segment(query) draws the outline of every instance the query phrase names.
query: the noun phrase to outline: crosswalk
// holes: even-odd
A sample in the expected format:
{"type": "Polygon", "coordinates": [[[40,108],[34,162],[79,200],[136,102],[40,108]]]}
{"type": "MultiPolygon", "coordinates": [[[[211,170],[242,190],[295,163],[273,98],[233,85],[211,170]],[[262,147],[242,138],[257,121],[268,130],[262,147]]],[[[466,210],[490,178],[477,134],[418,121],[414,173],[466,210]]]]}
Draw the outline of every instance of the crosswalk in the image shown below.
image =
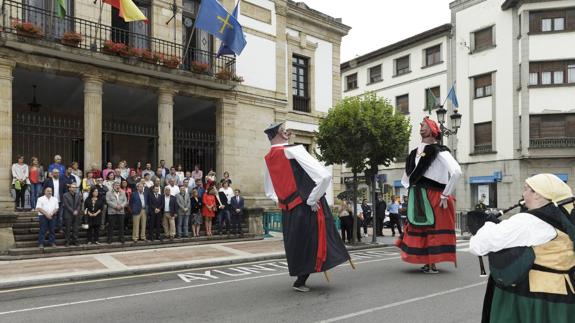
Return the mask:
{"type": "Polygon", "coordinates": [[[456,243],[456,247],[458,252],[468,252],[469,250],[469,240],[457,240],[456,243]]]}

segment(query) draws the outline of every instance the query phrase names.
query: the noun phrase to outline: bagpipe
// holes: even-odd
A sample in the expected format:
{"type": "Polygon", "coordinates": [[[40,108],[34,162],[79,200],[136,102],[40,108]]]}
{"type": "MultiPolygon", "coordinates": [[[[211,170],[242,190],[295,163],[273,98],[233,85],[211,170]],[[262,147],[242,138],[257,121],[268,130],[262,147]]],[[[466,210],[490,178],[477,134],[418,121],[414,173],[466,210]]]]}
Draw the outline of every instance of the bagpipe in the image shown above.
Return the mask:
{"type": "MultiPolygon", "coordinates": [[[[524,275],[520,272],[525,272],[525,268],[529,268],[535,256],[532,249],[527,247],[516,247],[489,254],[490,265],[492,274],[495,274],[500,281],[505,285],[510,285],[519,280],[524,275]],[[510,271],[509,268],[511,260],[516,260],[519,259],[518,263],[514,269],[510,271]],[[509,272],[515,272],[510,275],[509,272]]],[[[486,222],[500,223],[499,217],[521,206],[521,211],[526,211],[524,204],[524,200],[519,200],[518,203],[508,208],[501,210],[496,209],[478,210],[471,211],[467,213],[467,225],[470,232],[475,235],[486,222]]],[[[575,197],[571,197],[552,204],[556,207],[560,207],[575,202],[575,197]]],[[[487,277],[483,260],[483,256],[479,256],[480,273],[480,277],[487,277]]],[[[575,224],[575,207],[571,212],[569,220],[575,224]]]]}
{"type": "MultiPolygon", "coordinates": [[[[477,210],[471,211],[467,213],[467,225],[470,232],[475,235],[480,228],[487,222],[500,223],[499,217],[519,207],[524,208],[524,201],[522,198],[518,203],[512,206],[502,210],[495,209],[477,210]]],[[[487,277],[484,264],[483,256],[479,256],[480,273],[480,277],[487,277]]]]}

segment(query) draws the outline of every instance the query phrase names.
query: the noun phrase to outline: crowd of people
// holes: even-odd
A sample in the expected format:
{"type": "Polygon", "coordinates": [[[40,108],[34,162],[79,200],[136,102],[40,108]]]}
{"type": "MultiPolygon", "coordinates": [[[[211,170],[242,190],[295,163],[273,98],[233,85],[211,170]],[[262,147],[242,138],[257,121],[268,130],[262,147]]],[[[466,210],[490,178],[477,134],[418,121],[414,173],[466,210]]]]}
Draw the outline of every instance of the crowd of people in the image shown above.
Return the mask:
{"type": "MultiPolygon", "coordinates": [[[[357,228],[357,238],[360,243],[362,238],[368,237],[368,226],[372,226],[374,233],[378,236],[384,236],[383,231],[383,227],[389,227],[394,238],[396,229],[400,236],[403,234],[402,229],[406,222],[407,204],[407,196],[400,197],[392,194],[388,204],[380,194],[376,203],[375,214],[375,218],[373,215],[372,205],[368,204],[367,199],[363,199],[361,204],[357,211],[357,217],[358,221],[357,228]]],[[[341,236],[343,241],[352,242],[353,222],[353,207],[351,202],[346,200],[340,200],[337,210],[337,214],[340,220],[341,236]]]]}
{"type": "Polygon", "coordinates": [[[46,235],[50,246],[55,247],[55,231],[64,232],[66,246],[80,244],[78,232],[81,226],[87,230],[86,244],[99,244],[100,231],[107,229],[107,242],[112,243],[116,231],[118,242],[124,243],[124,231],[132,229],[132,242],[195,237],[199,237],[201,225],[205,224],[205,235],[213,236],[212,224],[215,219],[218,223],[218,235],[229,234],[243,235],[241,225],[244,208],[244,200],[239,189],[233,189],[230,175],[227,171],[219,181],[213,169],[205,175],[197,164],[192,171],[185,171],[181,165],[168,168],[163,159],[155,170],[149,162],[142,166],[140,161],[131,169],[125,160],[119,162],[115,169],[112,162],[108,162],[102,171],[95,165],[84,175],[76,161],[64,167],[61,156],[57,155],[45,171],[37,157],[32,157],[29,165],[24,162],[24,156],[17,156],[17,162],[12,165],[13,188],[15,192],[15,211],[23,211],[30,209],[38,213],[40,228],[37,246],[44,248],[46,235]],[[29,209],[25,204],[25,195],[29,191],[29,209]]]}

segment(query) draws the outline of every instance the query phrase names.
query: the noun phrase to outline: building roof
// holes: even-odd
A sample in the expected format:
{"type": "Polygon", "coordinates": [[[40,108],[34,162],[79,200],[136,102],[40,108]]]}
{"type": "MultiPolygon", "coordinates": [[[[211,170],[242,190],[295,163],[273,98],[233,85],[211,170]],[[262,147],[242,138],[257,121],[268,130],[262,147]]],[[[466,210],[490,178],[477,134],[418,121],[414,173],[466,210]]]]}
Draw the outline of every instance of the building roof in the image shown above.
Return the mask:
{"type": "Polygon", "coordinates": [[[299,10],[306,13],[312,17],[313,21],[320,22],[333,26],[340,30],[343,35],[347,34],[352,27],[346,25],[342,22],[342,18],[335,18],[319,11],[311,8],[303,2],[299,2],[291,0],[287,0],[288,6],[294,10],[299,10]]]}
{"type": "Polygon", "coordinates": [[[507,0],[502,4],[501,8],[504,10],[508,10],[507,9],[515,7],[520,1],[521,0],[507,0]]]}
{"type": "Polygon", "coordinates": [[[428,30],[421,33],[402,40],[393,44],[386,46],[343,63],[340,66],[342,72],[351,68],[361,65],[366,62],[379,58],[391,53],[429,39],[442,34],[450,32],[452,27],[449,23],[428,30]]]}

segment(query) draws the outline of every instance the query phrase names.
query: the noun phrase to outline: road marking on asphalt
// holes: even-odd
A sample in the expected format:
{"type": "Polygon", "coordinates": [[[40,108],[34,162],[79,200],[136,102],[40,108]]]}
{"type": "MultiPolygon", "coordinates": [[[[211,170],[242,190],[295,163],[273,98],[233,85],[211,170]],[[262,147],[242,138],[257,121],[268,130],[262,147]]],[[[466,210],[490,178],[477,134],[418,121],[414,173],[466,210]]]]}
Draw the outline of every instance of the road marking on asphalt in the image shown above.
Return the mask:
{"type": "Polygon", "coordinates": [[[108,268],[110,269],[117,270],[121,270],[129,268],[124,264],[112,256],[107,254],[97,254],[99,255],[94,255],[93,257],[108,268]]]}
{"type": "MultiPolygon", "coordinates": [[[[189,289],[232,283],[244,281],[278,276],[287,274],[284,271],[279,273],[268,274],[259,276],[255,276],[226,280],[212,282],[194,285],[177,287],[144,292],[120,295],[101,298],[90,299],[86,300],[56,304],[14,310],[8,311],[0,312],[0,316],[19,313],[37,311],[41,310],[57,308],[100,302],[134,297],[158,294],[189,289]]],[[[360,264],[376,262],[399,259],[401,257],[393,257],[389,258],[374,259],[358,262],[355,264],[360,264]]],[[[343,265],[343,264],[338,267],[349,266],[349,264],[343,265]]]]}
{"type": "Polygon", "coordinates": [[[327,323],[340,321],[364,315],[378,311],[399,306],[415,302],[457,292],[476,287],[481,286],[486,284],[485,280],[484,282],[477,283],[451,289],[427,295],[419,297],[409,299],[385,305],[364,310],[360,311],[337,317],[331,318],[326,320],[318,321],[321,323],[327,323]]]}

